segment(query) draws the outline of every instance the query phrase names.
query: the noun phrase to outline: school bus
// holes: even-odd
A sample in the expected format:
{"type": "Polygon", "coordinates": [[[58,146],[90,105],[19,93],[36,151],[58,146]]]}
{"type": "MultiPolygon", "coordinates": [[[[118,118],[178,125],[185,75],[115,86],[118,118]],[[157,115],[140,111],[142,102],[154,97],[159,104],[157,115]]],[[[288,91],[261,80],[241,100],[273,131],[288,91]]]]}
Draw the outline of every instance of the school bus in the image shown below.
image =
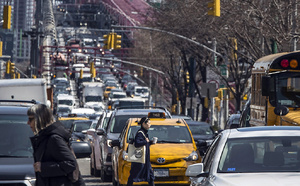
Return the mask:
{"type": "Polygon", "coordinates": [[[259,59],[255,62],[252,71],[252,82],[250,112],[250,126],[277,125],[287,125],[298,126],[300,123],[300,61],[300,51],[294,51],[296,52],[279,53],[266,56],[259,59]]]}

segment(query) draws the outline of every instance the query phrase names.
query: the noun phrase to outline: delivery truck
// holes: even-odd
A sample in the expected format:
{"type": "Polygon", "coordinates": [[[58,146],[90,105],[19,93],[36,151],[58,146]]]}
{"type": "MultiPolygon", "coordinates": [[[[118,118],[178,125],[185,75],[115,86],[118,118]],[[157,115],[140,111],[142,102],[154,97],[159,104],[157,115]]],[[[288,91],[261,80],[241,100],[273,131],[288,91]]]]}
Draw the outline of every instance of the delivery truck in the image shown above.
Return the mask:
{"type": "Polygon", "coordinates": [[[29,101],[34,100],[40,103],[48,105],[50,108],[52,103],[51,98],[51,97],[47,95],[47,86],[46,79],[40,78],[33,79],[29,78],[27,79],[0,79],[0,100],[24,100],[29,101]],[[49,99],[47,98],[50,97],[49,99]]]}

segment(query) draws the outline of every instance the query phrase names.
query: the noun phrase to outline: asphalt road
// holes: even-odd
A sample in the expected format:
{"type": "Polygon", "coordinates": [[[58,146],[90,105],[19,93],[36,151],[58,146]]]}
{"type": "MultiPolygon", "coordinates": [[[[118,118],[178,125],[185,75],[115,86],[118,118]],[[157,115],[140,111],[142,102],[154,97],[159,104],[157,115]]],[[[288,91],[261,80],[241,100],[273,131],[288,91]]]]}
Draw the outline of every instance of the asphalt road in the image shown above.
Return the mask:
{"type": "Polygon", "coordinates": [[[90,175],[90,158],[83,158],[81,159],[77,159],[77,163],[78,161],[80,171],[87,186],[112,186],[112,184],[113,183],[109,182],[102,183],[100,177],[95,177],[90,175]]]}

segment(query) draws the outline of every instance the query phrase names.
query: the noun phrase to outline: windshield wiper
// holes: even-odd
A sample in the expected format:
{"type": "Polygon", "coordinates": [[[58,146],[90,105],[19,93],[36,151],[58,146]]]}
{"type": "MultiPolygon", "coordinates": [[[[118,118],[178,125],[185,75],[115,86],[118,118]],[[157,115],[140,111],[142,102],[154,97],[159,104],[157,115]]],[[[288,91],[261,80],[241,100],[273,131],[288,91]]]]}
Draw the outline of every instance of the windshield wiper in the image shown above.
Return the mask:
{"type": "Polygon", "coordinates": [[[161,140],[156,143],[180,143],[176,141],[175,141],[161,140]]]}

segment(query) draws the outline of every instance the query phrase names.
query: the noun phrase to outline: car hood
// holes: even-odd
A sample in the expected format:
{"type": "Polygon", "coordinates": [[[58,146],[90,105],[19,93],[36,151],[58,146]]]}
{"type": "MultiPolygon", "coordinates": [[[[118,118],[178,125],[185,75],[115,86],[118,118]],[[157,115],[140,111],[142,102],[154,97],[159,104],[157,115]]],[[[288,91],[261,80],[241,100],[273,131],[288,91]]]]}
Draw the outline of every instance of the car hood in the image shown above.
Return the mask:
{"type": "Polygon", "coordinates": [[[163,143],[156,143],[158,144],[151,145],[150,148],[151,160],[152,158],[154,162],[157,158],[163,157],[161,158],[165,158],[166,162],[171,161],[172,161],[184,158],[190,155],[194,149],[193,144],[191,143],[185,143],[181,144],[175,143],[177,144],[163,143]]]}
{"type": "Polygon", "coordinates": [[[193,137],[195,141],[202,140],[214,139],[214,136],[212,135],[193,135],[193,137]]]}
{"type": "Polygon", "coordinates": [[[0,158],[0,180],[24,180],[26,177],[27,179],[34,178],[35,176],[35,174],[33,166],[34,161],[33,158],[0,158]]]}
{"type": "Polygon", "coordinates": [[[107,133],[107,139],[111,140],[115,140],[119,138],[118,137],[120,136],[120,133],[107,133]]]}
{"type": "Polygon", "coordinates": [[[294,186],[299,185],[300,179],[300,173],[293,173],[289,172],[285,173],[263,173],[259,172],[261,173],[236,173],[238,174],[232,173],[227,173],[217,174],[213,182],[216,186],[223,185],[239,186],[244,185],[242,186],[253,185],[261,185],[284,186],[282,185],[294,186]]]}

